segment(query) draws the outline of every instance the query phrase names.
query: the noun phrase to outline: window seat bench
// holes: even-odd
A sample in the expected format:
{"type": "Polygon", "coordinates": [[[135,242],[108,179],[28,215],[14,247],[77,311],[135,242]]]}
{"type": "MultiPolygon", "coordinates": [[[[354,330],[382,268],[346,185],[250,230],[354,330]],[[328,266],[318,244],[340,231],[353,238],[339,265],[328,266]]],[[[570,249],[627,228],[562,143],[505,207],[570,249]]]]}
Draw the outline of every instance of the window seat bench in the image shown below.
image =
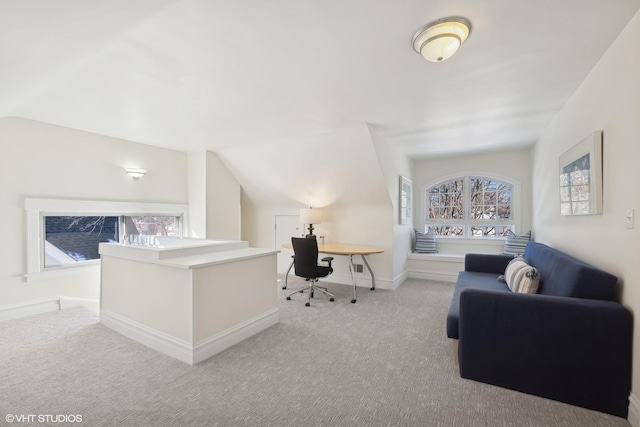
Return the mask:
{"type": "Polygon", "coordinates": [[[465,254],[447,253],[439,253],[411,253],[407,256],[409,260],[425,260],[445,262],[463,262],[464,260],[465,254]]]}
{"type": "Polygon", "coordinates": [[[466,253],[499,254],[504,250],[504,239],[488,240],[481,240],[466,239],[454,242],[442,240],[438,241],[438,253],[409,253],[407,257],[407,274],[409,278],[414,278],[430,280],[443,281],[455,283],[459,272],[464,270],[464,261],[466,253]]]}
{"type": "Polygon", "coordinates": [[[431,280],[451,282],[455,282],[457,277],[458,272],[464,269],[464,254],[450,253],[439,253],[430,254],[422,253],[410,253],[407,257],[407,269],[408,277],[431,280]]]}

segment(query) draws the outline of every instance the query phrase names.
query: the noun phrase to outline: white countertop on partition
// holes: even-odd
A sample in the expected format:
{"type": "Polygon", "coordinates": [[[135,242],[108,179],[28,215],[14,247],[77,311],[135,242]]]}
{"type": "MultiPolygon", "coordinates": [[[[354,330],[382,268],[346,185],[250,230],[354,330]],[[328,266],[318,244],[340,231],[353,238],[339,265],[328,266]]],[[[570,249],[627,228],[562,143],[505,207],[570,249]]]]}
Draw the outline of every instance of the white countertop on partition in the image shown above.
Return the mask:
{"type": "Polygon", "coordinates": [[[101,255],[127,259],[142,262],[187,269],[192,269],[258,257],[278,254],[278,250],[248,247],[248,243],[244,241],[231,241],[196,239],[176,239],[169,245],[144,246],[113,243],[101,243],[99,251],[101,255]]]}

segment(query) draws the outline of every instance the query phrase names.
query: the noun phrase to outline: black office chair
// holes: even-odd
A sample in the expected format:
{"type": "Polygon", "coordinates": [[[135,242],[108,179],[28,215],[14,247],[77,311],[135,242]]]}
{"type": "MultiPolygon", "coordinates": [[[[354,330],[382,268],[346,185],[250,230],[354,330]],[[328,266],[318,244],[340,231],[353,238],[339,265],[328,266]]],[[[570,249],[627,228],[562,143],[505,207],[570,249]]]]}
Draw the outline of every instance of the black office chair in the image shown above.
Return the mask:
{"type": "Polygon", "coordinates": [[[309,287],[296,290],[285,298],[290,301],[292,295],[303,292],[308,289],[309,291],[309,299],[305,306],[310,306],[310,302],[314,295],[314,291],[319,291],[329,296],[331,301],[334,302],[334,295],[328,292],[326,288],[317,285],[318,279],[327,276],[333,272],[331,265],[331,261],[333,261],[333,257],[326,257],[321,260],[329,265],[327,266],[318,265],[318,248],[316,238],[302,238],[292,237],[292,244],[294,252],[294,263],[295,275],[306,279],[309,283],[309,287]]]}

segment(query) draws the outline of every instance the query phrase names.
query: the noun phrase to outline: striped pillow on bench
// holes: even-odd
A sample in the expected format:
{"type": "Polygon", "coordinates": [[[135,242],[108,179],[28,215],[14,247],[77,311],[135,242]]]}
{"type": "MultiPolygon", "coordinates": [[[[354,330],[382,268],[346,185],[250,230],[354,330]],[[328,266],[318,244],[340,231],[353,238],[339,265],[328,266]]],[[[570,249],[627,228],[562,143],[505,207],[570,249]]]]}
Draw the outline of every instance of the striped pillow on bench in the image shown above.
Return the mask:
{"type": "Polygon", "coordinates": [[[414,229],[415,233],[415,246],[414,253],[437,253],[435,234],[431,233],[422,233],[416,229],[414,229]]]}
{"type": "Polygon", "coordinates": [[[531,239],[531,230],[519,236],[509,229],[505,243],[505,246],[503,254],[506,255],[514,255],[514,256],[523,254],[528,243],[531,239]]]}

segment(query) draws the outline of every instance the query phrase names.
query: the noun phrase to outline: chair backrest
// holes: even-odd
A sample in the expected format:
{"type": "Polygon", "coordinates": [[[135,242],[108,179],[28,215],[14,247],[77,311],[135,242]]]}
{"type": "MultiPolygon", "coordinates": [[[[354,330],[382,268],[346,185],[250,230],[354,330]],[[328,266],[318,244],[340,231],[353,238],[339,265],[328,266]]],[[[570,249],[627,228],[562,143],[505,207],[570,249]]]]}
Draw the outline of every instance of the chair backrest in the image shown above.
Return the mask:
{"type": "Polygon", "coordinates": [[[308,278],[316,278],[318,270],[318,251],[317,240],[314,238],[303,238],[293,237],[291,239],[294,252],[294,267],[296,276],[308,278]]]}

